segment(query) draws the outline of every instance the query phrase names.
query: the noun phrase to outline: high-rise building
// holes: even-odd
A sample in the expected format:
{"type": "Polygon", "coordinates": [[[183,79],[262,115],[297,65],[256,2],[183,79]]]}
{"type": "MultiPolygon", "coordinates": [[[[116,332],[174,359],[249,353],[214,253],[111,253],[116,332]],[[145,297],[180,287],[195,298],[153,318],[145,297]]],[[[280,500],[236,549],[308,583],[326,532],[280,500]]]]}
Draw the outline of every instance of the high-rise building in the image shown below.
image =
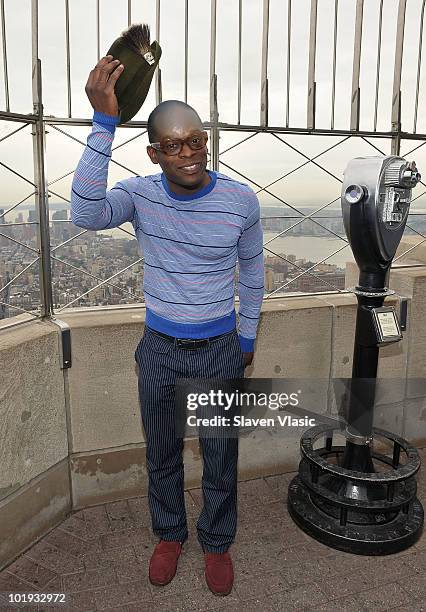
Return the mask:
{"type": "Polygon", "coordinates": [[[61,223],[58,221],[67,221],[68,217],[68,212],[66,209],[64,210],[55,211],[52,215],[52,220],[53,222],[51,226],[52,227],[51,236],[57,240],[62,241],[67,239],[67,233],[68,227],[68,223],[61,223]]]}
{"type": "Polygon", "coordinates": [[[68,216],[68,212],[66,209],[64,210],[55,211],[52,215],[52,220],[67,220],[68,216]]]}

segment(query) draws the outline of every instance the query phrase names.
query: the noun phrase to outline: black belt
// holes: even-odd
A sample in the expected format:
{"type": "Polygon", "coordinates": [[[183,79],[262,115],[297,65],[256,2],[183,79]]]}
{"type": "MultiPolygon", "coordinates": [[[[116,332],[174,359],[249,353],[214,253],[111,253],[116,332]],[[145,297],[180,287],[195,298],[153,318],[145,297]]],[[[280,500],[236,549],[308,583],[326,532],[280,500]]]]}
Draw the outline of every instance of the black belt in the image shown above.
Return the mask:
{"type": "Polygon", "coordinates": [[[148,327],[147,328],[151,332],[160,336],[176,346],[183,348],[187,348],[192,349],[198,348],[209,345],[210,342],[218,339],[232,332],[229,332],[211,337],[202,339],[178,338],[166,334],[148,327]]]}

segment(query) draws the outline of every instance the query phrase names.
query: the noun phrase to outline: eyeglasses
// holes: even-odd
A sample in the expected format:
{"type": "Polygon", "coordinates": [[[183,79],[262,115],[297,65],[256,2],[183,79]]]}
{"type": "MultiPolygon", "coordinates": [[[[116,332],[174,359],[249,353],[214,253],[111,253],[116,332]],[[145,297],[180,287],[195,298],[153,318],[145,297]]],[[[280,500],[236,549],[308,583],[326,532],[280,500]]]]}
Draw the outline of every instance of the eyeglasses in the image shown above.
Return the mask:
{"type": "Polygon", "coordinates": [[[174,156],[180,154],[184,143],[188,145],[191,150],[200,150],[206,145],[208,138],[207,132],[197,132],[185,139],[174,139],[166,138],[159,142],[154,143],[150,143],[150,146],[168,156],[174,156]]]}

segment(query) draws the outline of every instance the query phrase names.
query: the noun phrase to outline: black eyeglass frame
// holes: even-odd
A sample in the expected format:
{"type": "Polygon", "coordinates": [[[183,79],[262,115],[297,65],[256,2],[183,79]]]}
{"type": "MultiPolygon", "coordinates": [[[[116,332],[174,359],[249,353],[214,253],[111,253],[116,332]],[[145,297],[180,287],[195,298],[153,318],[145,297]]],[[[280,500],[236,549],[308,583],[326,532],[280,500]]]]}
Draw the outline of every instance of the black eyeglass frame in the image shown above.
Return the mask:
{"type": "Polygon", "coordinates": [[[161,152],[167,156],[174,156],[179,155],[182,149],[184,143],[188,145],[191,150],[200,150],[207,145],[208,138],[208,134],[205,130],[201,132],[196,132],[192,134],[185,139],[178,139],[166,138],[159,142],[152,143],[148,144],[154,149],[161,152]],[[164,149],[166,145],[171,143],[175,143],[179,144],[178,150],[172,153],[168,152],[164,149]],[[201,136],[200,146],[193,146],[190,141],[197,136],[201,136]]]}

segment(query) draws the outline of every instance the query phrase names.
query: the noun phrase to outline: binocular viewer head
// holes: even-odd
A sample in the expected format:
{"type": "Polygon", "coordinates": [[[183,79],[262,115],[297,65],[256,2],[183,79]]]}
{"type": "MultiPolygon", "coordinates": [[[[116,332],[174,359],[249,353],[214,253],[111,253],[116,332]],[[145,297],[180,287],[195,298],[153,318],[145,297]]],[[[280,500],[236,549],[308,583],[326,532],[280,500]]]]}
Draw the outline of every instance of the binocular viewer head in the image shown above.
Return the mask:
{"type": "Polygon", "coordinates": [[[414,163],[397,156],[376,157],[356,158],[350,161],[344,172],[341,196],[341,202],[344,226],[352,250],[360,271],[360,287],[369,290],[375,289],[380,291],[384,287],[387,272],[391,264],[403,234],[409,212],[412,190],[422,178],[414,163]]]}

